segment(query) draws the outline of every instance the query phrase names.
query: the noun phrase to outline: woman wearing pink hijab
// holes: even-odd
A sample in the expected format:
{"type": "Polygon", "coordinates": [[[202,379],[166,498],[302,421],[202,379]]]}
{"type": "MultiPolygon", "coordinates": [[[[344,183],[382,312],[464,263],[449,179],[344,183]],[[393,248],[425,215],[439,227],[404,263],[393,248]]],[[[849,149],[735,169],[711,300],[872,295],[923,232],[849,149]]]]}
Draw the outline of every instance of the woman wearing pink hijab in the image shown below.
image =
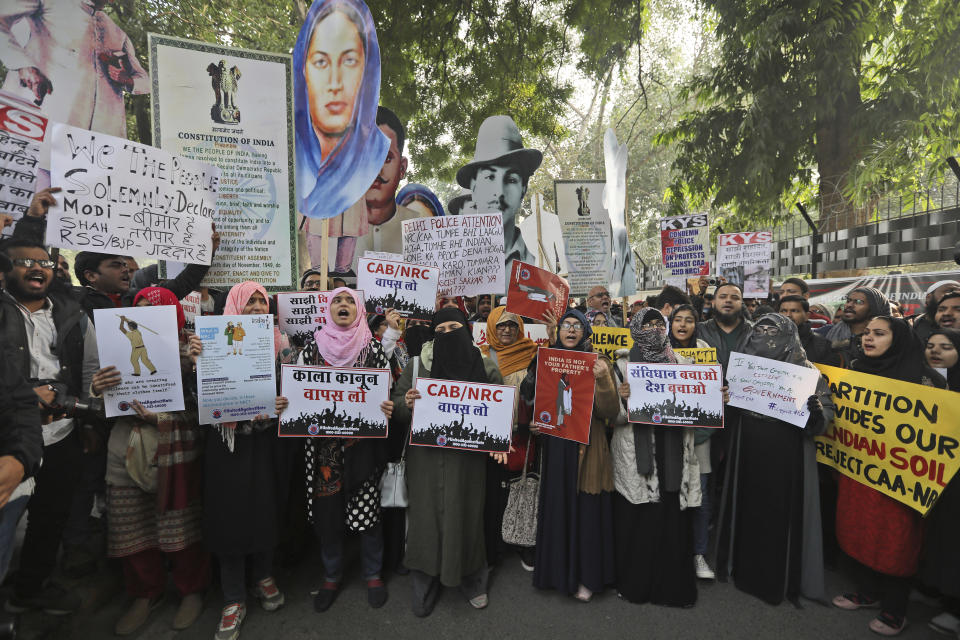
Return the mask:
{"type": "MultiPolygon", "coordinates": [[[[332,605],[339,591],[343,573],[343,547],[344,529],[360,533],[362,574],[367,586],[369,605],[374,608],[382,607],[388,597],[382,576],[383,540],[379,484],[386,461],[386,440],[346,438],[309,438],[306,445],[306,466],[308,514],[320,541],[325,576],[314,598],[315,611],[324,612],[332,605]]],[[[350,288],[340,287],[331,292],[330,303],[325,313],[325,324],[306,345],[299,358],[298,364],[343,367],[390,368],[380,341],[373,337],[366,321],[362,297],[350,288]]],[[[393,402],[388,400],[379,405],[389,420],[393,410],[393,402]]]]}
{"type": "MultiPolygon", "coordinates": [[[[220,434],[207,437],[205,450],[203,530],[206,544],[219,560],[224,603],[216,638],[236,638],[246,614],[246,574],[249,561],[257,597],[266,611],[275,611],[284,604],[284,596],[273,579],[273,550],[277,542],[278,506],[284,502],[287,484],[284,480],[284,457],[277,437],[278,423],[276,419],[263,414],[253,420],[215,425],[220,434]]],[[[270,313],[267,292],[260,284],[248,281],[233,287],[228,293],[223,315],[257,315],[270,313]]],[[[198,340],[191,343],[190,355],[195,362],[203,349],[198,340]]],[[[275,408],[278,415],[287,408],[287,399],[278,395],[275,408]]],[[[276,351],[280,349],[279,332],[275,329],[276,351]]]]}

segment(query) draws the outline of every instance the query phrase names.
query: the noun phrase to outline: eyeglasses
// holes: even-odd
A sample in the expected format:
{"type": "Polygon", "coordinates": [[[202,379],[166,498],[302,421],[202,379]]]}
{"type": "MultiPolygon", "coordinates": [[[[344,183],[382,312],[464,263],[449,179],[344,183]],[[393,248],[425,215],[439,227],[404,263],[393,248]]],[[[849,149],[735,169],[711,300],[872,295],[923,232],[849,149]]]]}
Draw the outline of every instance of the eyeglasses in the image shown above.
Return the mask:
{"type": "Polygon", "coordinates": [[[45,269],[52,269],[56,266],[56,262],[48,259],[44,260],[40,260],[27,258],[21,258],[12,260],[14,265],[26,268],[32,268],[35,264],[45,269]]]}
{"type": "Polygon", "coordinates": [[[583,329],[583,325],[579,322],[575,322],[571,323],[565,322],[560,325],[561,330],[575,331],[579,331],[583,329]]]}
{"type": "Polygon", "coordinates": [[[753,328],[754,334],[761,335],[775,336],[780,334],[780,330],[779,327],[771,325],[758,325],[753,328]]]}
{"type": "Polygon", "coordinates": [[[664,321],[660,320],[649,320],[651,321],[644,322],[641,328],[652,328],[665,329],[666,325],[664,321]]]}
{"type": "Polygon", "coordinates": [[[856,299],[849,297],[845,298],[845,302],[857,306],[862,306],[868,304],[865,299],[856,299]]]}
{"type": "Polygon", "coordinates": [[[517,331],[519,328],[517,324],[510,322],[505,323],[496,325],[496,331],[517,331]]]}

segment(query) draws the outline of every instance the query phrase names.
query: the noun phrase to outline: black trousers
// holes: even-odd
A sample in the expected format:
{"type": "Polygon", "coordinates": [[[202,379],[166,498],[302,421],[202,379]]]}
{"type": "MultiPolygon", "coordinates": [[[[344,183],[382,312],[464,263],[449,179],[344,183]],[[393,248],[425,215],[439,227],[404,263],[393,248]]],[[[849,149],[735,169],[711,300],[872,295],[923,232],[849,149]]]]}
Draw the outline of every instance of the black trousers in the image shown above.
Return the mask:
{"type": "Polygon", "coordinates": [[[29,597],[37,594],[55,569],[58,551],[82,469],[82,445],[79,433],[76,429],[64,439],[43,449],[43,463],[36,477],[35,491],[28,504],[28,515],[26,532],[20,559],[20,567],[17,575],[16,592],[20,597],[29,597]]]}
{"type": "Polygon", "coordinates": [[[852,561],[855,566],[853,573],[862,595],[880,601],[881,612],[890,614],[897,618],[905,617],[911,588],[912,578],[908,577],[889,576],[876,571],[856,561],[852,561]]]}

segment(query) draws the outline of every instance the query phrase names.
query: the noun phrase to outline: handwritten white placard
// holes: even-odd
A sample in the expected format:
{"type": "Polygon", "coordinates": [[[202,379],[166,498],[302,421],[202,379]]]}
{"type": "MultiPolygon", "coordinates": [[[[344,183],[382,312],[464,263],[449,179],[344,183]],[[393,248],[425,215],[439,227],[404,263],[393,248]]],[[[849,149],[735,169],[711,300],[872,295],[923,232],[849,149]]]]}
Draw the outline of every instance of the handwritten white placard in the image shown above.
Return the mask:
{"type": "Polygon", "coordinates": [[[61,248],[210,265],[212,222],[217,210],[220,169],[212,165],[175,156],[156,148],[119,138],[58,123],[51,123],[51,184],[61,186],[63,190],[55,206],[51,206],[46,229],[46,243],[61,248]]]}
{"type": "Polygon", "coordinates": [[[503,222],[501,212],[455,216],[419,218],[403,221],[403,246],[405,262],[440,267],[439,294],[449,296],[471,296],[487,293],[504,293],[506,289],[503,222]]]}
{"type": "Polygon", "coordinates": [[[756,356],[733,352],[730,357],[726,373],[731,406],[747,409],[804,428],[809,416],[807,405],[810,396],[815,393],[820,373],[815,369],[756,356]]]}

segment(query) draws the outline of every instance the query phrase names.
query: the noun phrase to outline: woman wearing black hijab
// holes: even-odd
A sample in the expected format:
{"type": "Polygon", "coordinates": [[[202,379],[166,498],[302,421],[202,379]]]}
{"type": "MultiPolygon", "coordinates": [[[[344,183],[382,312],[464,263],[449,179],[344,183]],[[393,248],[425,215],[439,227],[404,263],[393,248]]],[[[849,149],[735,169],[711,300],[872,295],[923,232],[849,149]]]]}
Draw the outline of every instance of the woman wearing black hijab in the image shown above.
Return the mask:
{"type": "MultiPolygon", "coordinates": [[[[556,589],[585,602],[591,600],[593,593],[615,582],[612,512],[612,465],[606,431],[607,423],[619,416],[619,400],[609,359],[600,355],[594,367],[595,395],[588,445],[547,435],[540,438],[542,466],[533,586],[543,589],[556,589]]],[[[557,341],[552,348],[592,352],[590,337],[592,330],[584,314],[572,308],[560,318],[557,341]]],[[[535,394],[537,360],[533,360],[519,390],[526,403],[533,404],[535,394]]]]}
{"type": "MultiPolygon", "coordinates": [[[[850,610],[879,606],[880,614],[869,623],[869,629],[881,635],[898,635],[906,623],[906,612],[911,579],[918,570],[920,553],[923,540],[923,524],[918,512],[879,492],[844,475],[838,477],[837,519],[836,529],[839,547],[858,564],[859,591],[835,596],[832,603],[839,608],[850,610]]],[[[852,362],[851,370],[901,381],[943,388],[946,382],[926,362],[923,355],[923,346],[904,320],[879,315],[868,323],[862,337],[863,355],[852,362]]]]}
{"type": "MultiPolygon", "coordinates": [[[[404,562],[411,572],[414,593],[413,611],[419,618],[431,614],[441,586],[459,587],[475,609],[487,607],[487,571],[483,516],[486,478],[486,456],[476,453],[440,448],[407,446],[406,475],[408,489],[407,540],[404,562]]],[[[401,423],[410,421],[414,404],[419,395],[415,388],[415,377],[423,377],[470,382],[502,384],[503,380],[497,364],[483,357],[473,341],[465,315],[457,308],[447,307],[435,313],[432,320],[433,340],[423,344],[419,357],[412,357],[393,390],[394,418],[401,423]]],[[[505,461],[507,454],[495,454],[498,460],[505,461]]]]}
{"type": "MultiPolygon", "coordinates": [[[[730,431],[723,494],[719,516],[717,572],[721,579],[732,576],[736,587],[771,604],[779,604],[785,597],[796,604],[799,594],[813,600],[824,600],[823,560],[816,453],[813,437],[823,432],[832,419],[834,408],[829,389],[823,379],[819,377],[816,393],[808,399],[809,418],[804,428],[746,410],[740,411],[737,421],[726,426],[730,431]]],[[[813,368],[807,360],[793,321],[779,314],[766,314],[757,320],[741,349],[746,354],[813,368]]]]}
{"type": "MultiPolygon", "coordinates": [[[[960,535],[960,480],[955,476],[933,507],[926,519],[927,525],[919,577],[924,585],[937,589],[942,596],[944,611],[929,622],[931,627],[944,633],[952,633],[960,623],[960,535]]],[[[926,358],[929,365],[940,373],[945,372],[949,391],[960,392],[960,331],[953,329],[936,329],[928,338],[926,346],[926,358]]]]}
{"type": "MultiPolygon", "coordinates": [[[[700,468],[694,449],[694,429],[681,427],[631,424],[616,427],[611,444],[614,468],[614,520],[618,591],[621,597],[633,603],[651,603],[681,607],[693,606],[697,598],[694,556],[692,511],[701,503],[700,468]]],[[[632,317],[630,329],[634,344],[630,351],[630,363],[677,363],[663,316],[657,309],[643,308],[632,317]]],[[[622,383],[618,389],[625,401],[630,397],[629,383],[622,383]]]]}

